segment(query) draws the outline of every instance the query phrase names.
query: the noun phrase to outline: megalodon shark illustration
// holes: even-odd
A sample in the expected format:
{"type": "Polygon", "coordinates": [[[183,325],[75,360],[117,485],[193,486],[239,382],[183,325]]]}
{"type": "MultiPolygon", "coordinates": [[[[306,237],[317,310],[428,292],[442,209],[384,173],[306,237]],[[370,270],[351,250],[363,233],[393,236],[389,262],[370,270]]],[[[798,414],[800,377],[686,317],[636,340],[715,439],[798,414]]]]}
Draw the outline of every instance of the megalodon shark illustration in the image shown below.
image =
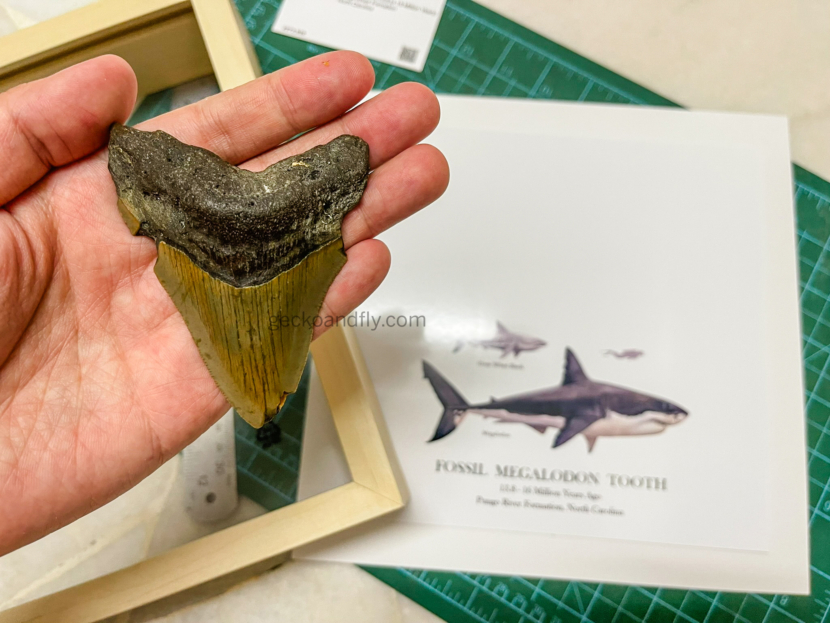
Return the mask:
{"type": "Polygon", "coordinates": [[[588,378],[571,349],[566,349],[564,377],[560,386],[498,399],[493,398],[489,403],[469,404],[457,390],[428,362],[423,362],[424,374],[444,407],[442,415],[431,442],[438,440],[452,433],[466,415],[472,413],[507,423],[522,423],[543,434],[548,427],[560,430],[552,447],[559,447],[580,433],[587,438],[589,451],[593,450],[597,438],[601,436],[623,436],[656,434],[684,420],[688,414],[685,409],[668,401],[620,387],[594,381],[588,378]]]}
{"type": "MultiPolygon", "coordinates": [[[[486,348],[498,349],[502,351],[501,359],[505,357],[512,352],[515,358],[523,351],[533,351],[546,346],[546,342],[541,339],[512,332],[499,322],[497,322],[497,331],[496,336],[490,339],[482,340],[471,340],[466,343],[472,346],[486,348]]],[[[452,352],[458,352],[464,346],[465,342],[460,341],[452,352]]]]}

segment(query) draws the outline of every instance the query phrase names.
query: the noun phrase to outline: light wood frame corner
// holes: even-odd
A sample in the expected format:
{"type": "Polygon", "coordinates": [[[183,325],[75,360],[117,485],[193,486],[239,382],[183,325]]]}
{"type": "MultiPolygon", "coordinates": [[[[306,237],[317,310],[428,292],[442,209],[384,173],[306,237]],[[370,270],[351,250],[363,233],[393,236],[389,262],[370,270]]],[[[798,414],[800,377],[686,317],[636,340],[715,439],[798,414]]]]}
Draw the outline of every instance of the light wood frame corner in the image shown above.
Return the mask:
{"type": "Polygon", "coordinates": [[[232,0],[99,0],[94,3],[0,38],[0,91],[43,77],[87,59],[106,54],[115,54],[127,60],[137,75],[139,97],[208,75],[214,74],[221,89],[226,90],[258,77],[261,70],[248,34],[232,0]]]}
{"type": "MultiPolygon", "coordinates": [[[[1,612],[0,623],[43,621],[51,623],[89,623],[104,620],[246,569],[257,568],[302,546],[402,508],[407,498],[404,482],[395,459],[376,396],[352,330],[338,325],[314,342],[312,352],[352,477],[352,482],[202,538],[119,571],[1,612]]],[[[138,76],[140,94],[146,94],[214,73],[222,91],[259,77],[261,71],[247,33],[232,0],[101,0],[71,13],[0,38],[0,91],[47,75],[88,58],[113,52],[129,61],[138,76]]]]}

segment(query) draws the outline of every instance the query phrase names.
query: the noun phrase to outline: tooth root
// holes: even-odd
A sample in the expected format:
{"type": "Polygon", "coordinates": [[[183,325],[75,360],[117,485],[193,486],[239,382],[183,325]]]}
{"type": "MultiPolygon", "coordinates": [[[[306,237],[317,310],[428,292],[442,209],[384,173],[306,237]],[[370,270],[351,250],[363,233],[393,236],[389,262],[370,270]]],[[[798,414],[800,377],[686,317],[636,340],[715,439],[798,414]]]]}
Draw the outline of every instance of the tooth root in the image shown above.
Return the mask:
{"type": "Polygon", "coordinates": [[[195,265],[185,254],[163,242],[159,243],[155,273],[182,315],[206,365],[220,389],[242,417],[253,426],[259,428],[275,416],[284,403],[288,394],[296,391],[305,365],[313,331],[313,319],[317,318],[328,288],[346,261],[342,239],[338,238],[310,254],[298,264],[261,285],[238,288],[213,277],[195,265]]]}

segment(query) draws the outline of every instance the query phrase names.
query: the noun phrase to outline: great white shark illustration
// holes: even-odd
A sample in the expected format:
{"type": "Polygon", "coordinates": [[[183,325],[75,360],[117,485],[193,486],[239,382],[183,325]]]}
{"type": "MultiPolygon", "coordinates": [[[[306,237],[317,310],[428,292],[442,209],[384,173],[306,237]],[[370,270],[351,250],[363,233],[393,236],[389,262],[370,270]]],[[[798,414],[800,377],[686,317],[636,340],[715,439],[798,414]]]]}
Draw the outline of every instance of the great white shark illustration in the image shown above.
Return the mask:
{"type": "Polygon", "coordinates": [[[668,427],[682,422],[689,414],[685,409],[666,400],[605,383],[596,382],[587,377],[573,352],[566,348],[564,377],[560,386],[498,399],[492,398],[489,403],[471,404],[428,362],[423,362],[424,374],[444,407],[442,415],[431,442],[436,441],[452,433],[465,417],[471,413],[503,422],[525,424],[543,434],[547,428],[557,428],[559,432],[553,444],[555,449],[580,433],[587,439],[589,451],[593,450],[597,438],[601,436],[625,436],[658,434],[668,427]]]}
{"type": "MultiPolygon", "coordinates": [[[[515,358],[522,352],[527,351],[533,351],[547,345],[543,339],[512,332],[499,322],[497,322],[497,332],[495,337],[484,340],[471,340],[466,343],[472,346],[482,347],[486,349],[490,348],[502,350],[501,358],[505,357],[512,352],[515,358]]],[[[460,341],[452,352],[458,352],[464,346],[465,342],[460,341]]]]}
{"type": "Polygon", "coordinates": [[[613,356],[618,359],[624,359],[633,360],[641,357],[645,354],[642,350],[630,349],[620,351],[610,350],[603,351],[606,356],[613,356]]]}

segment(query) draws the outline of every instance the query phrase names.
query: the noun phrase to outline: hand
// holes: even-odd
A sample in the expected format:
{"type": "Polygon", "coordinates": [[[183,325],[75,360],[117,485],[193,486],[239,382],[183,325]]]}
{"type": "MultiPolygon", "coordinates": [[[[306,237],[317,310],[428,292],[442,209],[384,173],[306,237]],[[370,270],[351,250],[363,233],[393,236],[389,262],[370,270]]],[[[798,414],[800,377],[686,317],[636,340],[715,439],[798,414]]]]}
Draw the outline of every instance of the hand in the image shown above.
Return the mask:
{"type": "MultiPolygon", "coordinates": [[[[131,68],[118,57],[100,57],[0,95],[0,313],[0,555],[32,541],[98,507],[139,482],[202,433],[229,408],[211,378],[182,319],[153,272],[156,250],[152,239],[131,236],[117,210],[115,189],[108,173],[105,147],[111,123],[125,121],[134,105],[136,86],[131,68]]],[[[356,53],[336,52],[314,58],[142,124],[143,130],[163,129],[184,142],[207,148],[234,164],[255,170],[346,133],[362,137],[370,145],[372,174],[361,202],[344,220],[343,237],[349,260],[328,292],[322,314],[342,317],[361,303],[382,281],[391,262],[386,246],[372,237],[438,198],[448,183],[448,165],[438,149],[417,143],[434,130],[440,114],[436,98],[426,87],[402,83],[348,113],[372,88],[374,76],[370,62],[356,53]],[[289,143],[282,143],[311,127],[316,129],[289,143]]]]}

